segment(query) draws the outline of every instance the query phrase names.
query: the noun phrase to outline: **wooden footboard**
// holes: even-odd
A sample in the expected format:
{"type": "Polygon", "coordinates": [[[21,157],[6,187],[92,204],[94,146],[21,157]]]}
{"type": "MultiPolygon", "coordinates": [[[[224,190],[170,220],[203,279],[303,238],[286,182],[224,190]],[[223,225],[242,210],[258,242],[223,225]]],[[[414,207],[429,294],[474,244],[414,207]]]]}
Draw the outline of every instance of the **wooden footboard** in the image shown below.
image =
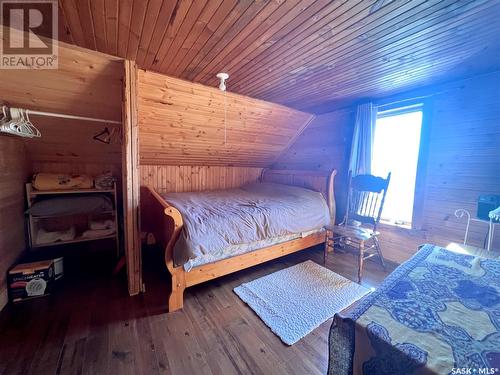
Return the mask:
{"type": "MultiPolygon", "coordinates": [[[[153,233],[157,242],[165,249],[165,262],[172,279],[172,289],[168,303],[170,312],[183,308],[183,295],[185,288],[210,280],[259,264],[326,242],[325,232],[318,232],[305,237],[292,240],[205,265],[195,267],[189,272],[185,272],[182,266],[175,266],[173,260],[173,249],[183,227],[183,220],[179,211],[174,207],[170,205],[153,189],[148,187],[142,190],[142,209],[148,214],[142,215],[143,219],[142,227],[149,232],[153,233]]],[[[321,192],[327,200],[333,224],[335,213],[335,206],[333,194],[333,183],[336,172],[293,171],[264,170],[260,179],[269,182],[275,182],[305,187],[321,192]]]]}
{"type": "Polygon", "coordinates": [[[142,207],[147,213],[146,217],[142,225],[147,231],[152,233],[161,247],[165,249],[165,263],[167,268],[171,275],[172,288],[168,303],[170,312],[183,308],[183,293],[186,286],[186,273],[182,267],[175,267],[173,259],[173,249],[183,227],[183,220],[179,211],[174,207],[170,205],[153,189],[147,187],[147,190],[143,190],[142,195],[143,202],[142,207]]]}

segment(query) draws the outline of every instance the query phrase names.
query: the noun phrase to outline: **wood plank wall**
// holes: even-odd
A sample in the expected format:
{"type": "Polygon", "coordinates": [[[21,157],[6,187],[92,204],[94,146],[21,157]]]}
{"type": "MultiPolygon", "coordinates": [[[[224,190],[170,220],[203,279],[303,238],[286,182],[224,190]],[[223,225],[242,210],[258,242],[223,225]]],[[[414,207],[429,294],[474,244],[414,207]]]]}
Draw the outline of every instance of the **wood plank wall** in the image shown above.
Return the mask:
{"type": "Polygon", "coordinates": [[[141,185],[151,187],[160,192],[174,192],[197,191],[217,189],[224,189],[238,187],[250,182],[254,182],[259,179],[262,168],[246,167],[214,166],[180,166],[158,165],[141,165],[141,185]]]}
{"type": "MultiPolygon", "coordinates": [[[[458,208],[466,208],[475,216],[478,196],[482,194],[500,194],[500,119],[500,71],[427,89],[427,93],[431,94],[432,110],[430,121],[429,159],[425,175],[424,201],[422,230],[410,230],[388,226],[381,226],[381,240],[385,256],[392,261],[401,262],[409,258],[421,243],[430,242],[445,246],[450,242],[463,240],[465,222],[454,217],[454,211],[458,208]]],[[[354,108],[319,115],[315,121],[296,141],[289,151],[277,161],[276,167],[285,168],[329,169],[333,167],[346,170],[351,134],[347,128],[352,127],[354,119],[354,108]]],[[[472,244],[481,245],[485,235],[485,228],[475,223],[471,228],[472,244]]],[[[495,249],[500,249],[500,235],[497,235],[494,245],[495,249]]],[[[416,97],[415,93],[409,92],[400,97],[416,97]]],[[[340,186],[344,175],[340,174],[336,180],[340,186]]],[[[337,202],[341,203],[340,194],[336,194],[337,202]]]]}
{"type": "Polygon", "coordinates": [[[140,155],[140,164],[159,165],[221,165],[255,167],[265,167],[270,165],[312,119],[313,115],[275,104],[254,99],[229,92],[223,93],[218,88],[200,85],[159,74],[140,70],[138,90],[140,155]]]}
{"type": "MultiPolygon", "coordinates": [[[[474,216],[476,215],[477,201],[480,194],[500,194],[500,150],[498,146],[500,142],[500,71],[435,87],[430,101],[431,105],[428,161],[425,173],[425,180],[422,225],[422,230],[409,230],[391,227],[382,228],[381,242],[385,245],[387,257],[401,263],[414,253],[419,244],[429,242],[444,246],[451,242],[462,242],[465,229],[465,220],[456,218],[453,212],[459,208],[465,208],[474,216]]],[[[487,227],[483,224],[473,223],[470,229],[470,243],[477,246],[483,245],[487,227]]],[[[500,236],[496,235],[493,249],[500,249],[500,236]]]]}
{"type": "Polygon", "coordinates": [[[141,174],[141,185],[152,187],[161,192],[177,192],[232,188],[241,186],[246,183],[257,181],[263,167],[268,166],[288,147],[314,116],[281,106],[234,94],[229,92],[225,95],[216,88],[204,86],[158,74],[139,70],[139,135],[141,174]],[[227,144],[224,144],[224,101],[227,101],[227,144]]]}
{"type": "Polygon", "coordinates": [[[24,221],[25,193],[24,185],[27,180],[29,173],[29,163],[25,151],[25,146],[21,139],[9,136],[0,136],[0,261],[0,310],[4,307],[8,299],[7,295],[6,274],[8,269],[17,259],[21,254],[25,248],[25,230],[24,221]]]}
{"type": "MultiPolygon", "coordinates": [[[[424,230],[452,240],[458,240],[463,237],[464,221],[455,217],[452,213],[458,208],[464,208],[470,211],[472,215],[476,215],[477,201],[480,194],[500,194],[500,72],[497,72],[443,86],[433,100],[433,110],[429,148],[424,207],[424,230]]],[[[473,243],[480,245],[484,239],[485,227],[475,224],[471,227],[473,243]]],[[[500,250],[500,235],[496,236],[495,247],[500,250]]]]}
{"type": "Polygon", "coordinates": [[[354,111],[349,108],[316,116],[316,117],[286,152],[282,154],[272,168],[277,169],[318,170],[328,171],[334,168],[339,172],[335,178],[335,194],[337,206],[337,217],[336,221],[340,223],[345,207],[345,196],[347,176],[347,172],[346,163],[349,156],[350,146],[350,142],[352,135],[352,125],[354,121],[354,111]]]}

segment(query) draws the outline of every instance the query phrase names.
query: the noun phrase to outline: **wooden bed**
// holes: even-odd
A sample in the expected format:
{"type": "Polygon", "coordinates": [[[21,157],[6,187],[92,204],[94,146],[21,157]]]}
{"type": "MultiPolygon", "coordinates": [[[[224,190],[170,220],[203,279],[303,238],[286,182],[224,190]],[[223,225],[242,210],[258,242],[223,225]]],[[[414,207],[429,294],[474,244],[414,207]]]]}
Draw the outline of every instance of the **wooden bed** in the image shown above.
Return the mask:
{"type": "MultiPolygon", "coordinates": [[[[148,187],[142,190],[141,202],[143,214],[143,230],[152,233],[157,241],[165,250],[165,261],[167,268],[171,275],[172,287],[168,302],[169,312],[175,311],[183,307],[183,293],[186,288],[210,280],[286,255],[326,242],[326,232],[317,232],[302,238],[295,239],[211,263],[192,268],[188,273],[182,266],[175,266],[173,259],[173,249],[183,227],[183,217],[175,207],[169,205],[154,189],[148,187]]],[[[264,182],[272,182],[308,188],[322,193],[327,202],[333,223],[335,216],[334,185],[334,178],[337,170],[329,171],[315,171],[281,170],[263,169],[260,180],[264,182]]]]}

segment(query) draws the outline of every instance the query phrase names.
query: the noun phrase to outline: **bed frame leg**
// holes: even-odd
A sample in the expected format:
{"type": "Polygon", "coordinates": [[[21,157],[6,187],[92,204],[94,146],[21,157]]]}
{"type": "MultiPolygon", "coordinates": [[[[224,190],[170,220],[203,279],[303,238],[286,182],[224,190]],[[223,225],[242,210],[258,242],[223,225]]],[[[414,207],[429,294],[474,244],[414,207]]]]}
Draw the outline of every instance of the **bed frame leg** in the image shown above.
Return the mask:
{"type": "Polygon", "coordinates": [[[168,305],[169,313],[183,308],[183,298],[184,290],[186,289],[185,278],[184,272],[174,272],[171,279],[172,281],[172,290],[168,301],[168,305]]]}

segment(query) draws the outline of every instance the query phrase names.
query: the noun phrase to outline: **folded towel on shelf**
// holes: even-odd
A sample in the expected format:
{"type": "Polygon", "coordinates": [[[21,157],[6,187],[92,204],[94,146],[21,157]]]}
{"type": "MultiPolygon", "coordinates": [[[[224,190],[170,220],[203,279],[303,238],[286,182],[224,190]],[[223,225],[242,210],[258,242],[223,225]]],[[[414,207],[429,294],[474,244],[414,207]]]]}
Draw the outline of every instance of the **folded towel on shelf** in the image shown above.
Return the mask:
{"type": "Polygon", "coordinates": [[[102,220],[90,221],[89,225],[89,229],[92,230],[100,230],[114,228],[115,224],[113,220],[108,220],[110,219],[106,220],[102,220]]]}
{"type": "Polygon", "coordinates": [[[93,188],[93,180],[91,176],[85,175],[62,174],[44,173],[36,173],[33,177],[32,182],[32,186],[37,190],[43,191],[50,190],[84,189],[93,188]]]}
{"type": "Polygon", "coordinates": [[[95,176],[94,181],[95,187],[98,189],[111,189],[115,186],[114,185],[116,179],[113,176],[111,172],[106,172],[96,177],[95,176]]]}
{"type": "Polygon", "coordinates": [[[70,241],[75,239],[76,233],[76,229],[72,225],[68,230],[62,231],[47,231],[43,229],[38,229],[36,239],[36,244],[47,244],[54,243],[60,241],[70,241]]]}
{"type": "Polygon", "coordinates": [[[103,193],[103,194],[81,195],[68,194],[64,196],[51,197],[40,199],[34,203],[28,211],[32,216],[60,216],[93,213],[98,213],[112,211],[113,209],[113,203],[110,197],[103,193]]]}
{"type": "Polygon", "coordinates": [[[90,229],[82,233],[81,237],[83,238],[90,239],[95,239],[109,236],[115,233],[115,228],[110,228],[106,229],[98,229],[94,230],[90,229]]]}

